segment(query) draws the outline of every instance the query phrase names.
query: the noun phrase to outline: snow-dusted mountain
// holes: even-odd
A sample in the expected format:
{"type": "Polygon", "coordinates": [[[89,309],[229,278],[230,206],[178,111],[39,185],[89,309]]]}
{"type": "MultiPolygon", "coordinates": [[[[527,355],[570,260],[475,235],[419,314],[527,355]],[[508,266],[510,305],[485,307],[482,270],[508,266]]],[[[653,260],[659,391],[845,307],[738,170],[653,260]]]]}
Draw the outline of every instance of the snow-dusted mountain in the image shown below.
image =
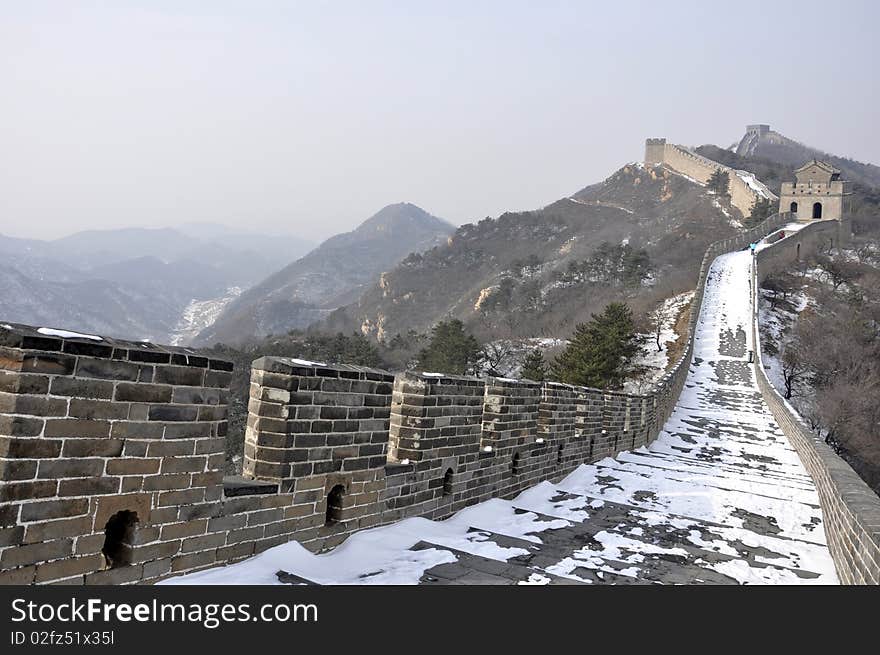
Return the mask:
{"type": "Polygon", "coordinates": [[[410,203],[398,203],[385,207],[352,231],[332,237],[308,254],[285,267],[244,293],[225,308],[215,323],[201,333],[194,342],[198,345],[211,345],[218,342],[239,343],[247,339],[307,327],[338,307],[354,301],[367,287],[376,283],[383,271],[389,270],[411,253],[420,253],[446,242],[455,227],[410,203]]]}
{"type": "Polygon", "coordinates": [[[144,339],[164,343],[187,338],[188,331],[204,329],[216,312],[194,309],[192,303],[225,304],[230,289],[248,287],[308,249],[311,244],[295,237],[250,234],[247,240],[234,233],[218,233],[206,229],[201,239],[196,231],[167,229],[132,229],[85,231],[52,241],[13,238],[0,235],[0,320],[50,327],[58,327],[130,339],[144,339]],[[189,319],[199,329],[185,327],[189,319]]]}
{"type": "Polygon", "coordinates": [[[318,328],[330,332],[357,330],[378,341],[389,341],[412,330],[423,334],[439,321],[452,316],[461,320],[484,341],[541,336],[567,338],[574,326],[600,311],[608,302],[626,300],[638,315],[668,296],[689,289],[707,243],[739,231],[742,215],[729,201],[710,192],[707,188],[664,167],[648,167],[634,162],[615,171],[607,179],[534,211],[512,212],[461,226],[443,245],[423,253],[410,255],[367,287],[360,298],[329,316],[318,328]]]}
{"type": "Polygon", "coordinates": [[[188,345],[199,333],[212,325],[226,306],[242,293],[241,287],[231,287],[224,295],[218,298],[203,300],[192,300],[186,307],[171,336],[169,343],[173,345],[188,345]]]}
{"type": "Polygon", "coordinates": [[[730,149],[741,158],[763,159],[795,168],[814,158],[827,161],[842,171],[844,179],[869,187],[880,187],[880,167],[873,164],[856,161],[852,159],[831,154],[799,142],[765,126],[752,126],[746,132],[737,145],[730,149]]]}

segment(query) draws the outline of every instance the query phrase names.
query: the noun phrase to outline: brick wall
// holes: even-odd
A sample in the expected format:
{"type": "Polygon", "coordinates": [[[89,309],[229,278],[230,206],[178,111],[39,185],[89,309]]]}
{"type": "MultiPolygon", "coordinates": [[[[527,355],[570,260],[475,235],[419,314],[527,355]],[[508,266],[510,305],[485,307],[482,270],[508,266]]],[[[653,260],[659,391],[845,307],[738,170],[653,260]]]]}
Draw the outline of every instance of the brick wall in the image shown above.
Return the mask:
{"type": "Polygon", "coordinates": [[[72,578],[89,582],[119,582],[159,576],[203,546],[196,538],[211,508],[221,498],[230,363],[204,358],[184,349],[161,348],[150,344],[48,336],[30,328],[4,325],[0,330],[0,506],[0,581],[28,583],[72,578]],[[139,526],[136,537],[134,554],[120,552],[117,559],[127,560],[125,566],[110,569],[103,553],[106,523],[118,512],[132,512],[139,526]]]}
{"type": "Polygon", "coordinates": [[[331,547],[354,531],[376,525],[380,520],[378,499],[385,486],[383,469],[386,464],[393,375],[384,371],[352,366],[328,366],[299,360],[264,357],[253,362],[248,424],[246,429],[243,472],[245,477],[280,483],[280,491],[292,493],[291,509],[298,520],[290,534],[305,542],[315,542],[314,548],[331,547]]]}
{"type": "Polygon", "coordinates": [[[263,358],[253,363],[243,477],[222,478],[231,364],[183,349],[141,343],[42,334],[28,326],[0,324],[0,583],[139,583],[239,560],[292,539],[315,551],[335,546],[355,531],[412,516],[443,518],[464,507],[497,496],[512,496],[540,481],[559,479],[579,465],[650,443],[665,422],[684,383],[691,358],[693,333],[709,263],[720,253],[744,246],[786,220],[776,215],[760,227],[710,246],[703,259],[683,356],[647,395],[635,396],[561,384],[410,373],[397,374],[351,366],[331,366],[291,359],[263,358]]]}
{"type": "Polygon", "coordinates": [[[668,143],[663,139],[647,139],[645,162],[648,165],[664,164],[674,170],[705,185],[716,170],[727,171],[729,178],[729,192],[732,205],[738,208],[745,218],[750,216],[752,203],[762,195],[772,201],[779,200],[768,188],[746,171],[739,171],[709,159],[683,146],[668,143]],[[755,187],[761,189],[761,195],[756,191],[755,187]],[[751,184],[745,179],[750,178],[751,184]]]}
{"type": "Polygon", "coordinates": [[[851,237],[851,226],[848,220],[841,221],[835,220],[823,220],[806,224],[798,231],[766,248],[759,251],[757,255],[759,263],[759,281],[763,281],[766,276],[775,273],[795,270],[798,261],[804,259],[810,255],[829,248],[844,246],[848,243],[851,237]]]}

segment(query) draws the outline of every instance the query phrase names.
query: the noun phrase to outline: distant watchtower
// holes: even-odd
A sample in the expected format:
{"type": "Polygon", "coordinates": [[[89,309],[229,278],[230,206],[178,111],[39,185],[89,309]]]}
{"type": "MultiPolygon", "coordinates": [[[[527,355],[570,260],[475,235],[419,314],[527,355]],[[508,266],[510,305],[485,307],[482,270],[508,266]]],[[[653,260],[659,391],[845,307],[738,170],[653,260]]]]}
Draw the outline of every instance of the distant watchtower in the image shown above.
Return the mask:
{"type": "Polygon", "coordinates": [[[752,125],[747,125],[746,129],[747,133],[762,137],[766,135],[770,132],[770,126],[767,124],[754,124],[752,125]]]}
{"type": "Polygon", "coordinates": [[[666,156],[666,145],[667,143],[665,138],[651,138],[646,139],[645,164],[649,166],[653,166],[664,163],[666,156]]]}
{"type": "Polygon", "coordinates": [[[841,172],[826,162],[814,159],[795,170],[796,182],[784,182],[781,187],[780,212],[790,211],[796,220],[805,221],[824,219],[842,220],[846,217],[847,211],[845,198],[851,194],[849,182],[840,179],[841,172]]]}

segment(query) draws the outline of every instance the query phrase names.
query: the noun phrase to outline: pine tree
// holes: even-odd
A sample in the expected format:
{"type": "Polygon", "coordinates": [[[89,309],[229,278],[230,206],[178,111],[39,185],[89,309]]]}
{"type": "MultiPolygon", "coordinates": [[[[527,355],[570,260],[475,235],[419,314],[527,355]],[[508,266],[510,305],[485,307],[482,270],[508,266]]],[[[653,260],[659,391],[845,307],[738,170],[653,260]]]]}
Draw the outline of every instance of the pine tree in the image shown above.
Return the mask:
{"type": "Polygon", "coordinates": [[[729,173],[719,168],[713,172],[708,181],[707,186],[710,191],[712,191],[718,195],[727,195],[729,191],[729,173]]]}
{"type": "Polygon", "coordinates": [[[540,349],[536,348],[528,353],[523,360],[520,377],[524,379],[541,382],[547,377],[547,364],[540,349]]]}
{"type": "Polygon", "coordinates": [[[762,197],[756,197],[750,209],[750,215],[744,223],[746,227],[752,227],[756,226],[765,220],[772,212],[771,204],[769,199],[762,197]]]}
{"type": "Polygon", "coordinates": [[[430,342],[427,347],[421,350],[418,356],[418,365],[421,370],[461,375],[472,373],[479,359],[481,347],[475,337],[465,330],[462,322],[456,318],[438,323],[432,330],[430,342]]]}
{"type": "Polygon", "coordinates": [[[590,321],[576,326],[574,335],[566,349],[550,365],[553,378],[565,383],[602,388],[620,389],[632,367],[631,361],[641,351],[640,338],[636,332],[631,309],[625,303],[609,303],[600,315],[592,315],[590,321]]]}

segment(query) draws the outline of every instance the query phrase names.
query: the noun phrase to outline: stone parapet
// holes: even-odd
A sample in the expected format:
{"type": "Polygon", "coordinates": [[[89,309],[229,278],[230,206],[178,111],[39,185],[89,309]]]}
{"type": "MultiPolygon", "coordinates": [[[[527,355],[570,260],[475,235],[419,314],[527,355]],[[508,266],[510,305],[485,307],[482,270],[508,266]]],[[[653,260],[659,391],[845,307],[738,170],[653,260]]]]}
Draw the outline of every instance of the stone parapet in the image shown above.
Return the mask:
{"type": "Polygon", "coordinates": [[[544,480],[557,481],[578,466],[650,443],[657,437],[681,390],[692,358],[694,330],[709,264],[719,253],[746,246],[788,219],[778,214],[761,226],[710,246],[702,262],[682,356],[647,395],[632,395],[560,384],[411,372],[398,374],[355,366],[333,366],[287,358],[266,357],[253,362],[243,476],[223,479],[231,363],[187,350],[0,323],[0,583],[137,583],[236,561],[293,539],[315,552],[335,546],[355,531],[414,516],[440,518],[493,497],[511,497],[544,480]]]}

